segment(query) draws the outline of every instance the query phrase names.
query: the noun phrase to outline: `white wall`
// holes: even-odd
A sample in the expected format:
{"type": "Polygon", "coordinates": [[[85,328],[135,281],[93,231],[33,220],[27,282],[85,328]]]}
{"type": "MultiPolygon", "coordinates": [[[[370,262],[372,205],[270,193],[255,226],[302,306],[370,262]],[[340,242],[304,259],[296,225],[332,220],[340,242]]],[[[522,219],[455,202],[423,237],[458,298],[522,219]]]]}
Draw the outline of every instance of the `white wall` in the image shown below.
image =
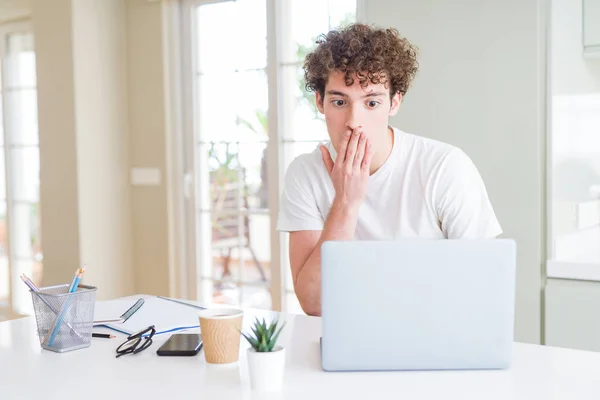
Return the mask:
{"type": "Polygon", "coordinates": [[[169,295],[170,285],[170,246],[167,183],[168,175],[166,170],[167,156],[167,140],[166,133],[168,124],[165,81],[166,51],[163,40],[165,2],[150,2],[146,0],[127,0],[127,28],[126,37],[128,48],[127,66],[129,85],[129,97],[128,101],[129,113],[130,139],[129,159],[131,167],[155,168],[159,170],[162,178],[160,185],[150,186],[131,186],[131,209],[133,225],[133,241],[134,261],[136,276],[136,289],[138,293],[147,293],[159,295],[169,295]]]}
{"type": "Polygon", "coordinates": [[[408,91],[398,116],[391,122],[402,129],[454,144],[464,149],[477,166],[484,179],[493,205],[506,237],[516,238],[518,244],[518,260],[515,339],[522,342],[539,343],[541,338],[541,268],[544,258],[544,148],[544,54],[543,20],[536,0],[507,0],[503,1],[459,0],[452,1],[434,0],[417,2],[413,0],[369,0],[366,4],[366,20],[383,27],[393,26],[420,49],[420,69],[413,87],[408,91]]]}
{"type": "Polygon", "coordinates": [[[83,264],[89,265],[83,282],[99,287],[97,299],[106,299],[134,293],[131,241],[131,213],[129,200],[128,170],[129,166],[124,32],[126,14],[123,0],[52,0],[31,0],[37,59],[39,129],[40,135],[40,190],[44,260],[44,285],[70,282],[74,270],[83,264]]]}
{"type": "Polygon", "coordinates": [[[59,0],[51,2],[44,0],[31,0],[32,16],[35,41],[38,99],[38,112],[40,155],[40,177],[41,229],[43,241],[44,265],[43,285],[61,284],[69,280],[76,268],[80,265],[79,228],[77,174],[76,135],[74,111],[75,103],[74,94],[71,4],[70,0],[59,0]]]}
{"type": "Polygon", "coordinates": [[[72,4],[73,46],[77,160],[77,180],[79,196],[79,227],[81,262],[90,265],[86,274],[87,282],[99,286],[98,295],[102,298],[114,298],[134,291],[132,256],[131,212],[129,189],[129,159],[126,63],[126,13],[124,0],[74,0],[72,4]]]}

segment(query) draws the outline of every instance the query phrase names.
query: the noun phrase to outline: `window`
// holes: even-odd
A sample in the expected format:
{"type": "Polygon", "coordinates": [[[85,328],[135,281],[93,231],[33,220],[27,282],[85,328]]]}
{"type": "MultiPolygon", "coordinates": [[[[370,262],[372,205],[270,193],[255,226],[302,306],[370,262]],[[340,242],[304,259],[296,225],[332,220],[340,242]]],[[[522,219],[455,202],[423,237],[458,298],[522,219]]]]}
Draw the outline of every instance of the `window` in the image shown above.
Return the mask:
{"type": "Polygon", "coordinates": [[[553,96],[552,107],[552,145],[551,149],[552,197],[552,238],[551,257],[552,261],[600,265],[600,94],[569,94],[553,96]]]}
{"type": "Polygon", "coordinates": [[[42,268],[42,256],[40,228],[39,177],[39,145],[37,115],[37,98],[35,64],[33,37],[27,26],[5,27],[2,33],[1,71],[2,75],[0,91],[2,118],[0,143],[0,305],[8,306],[18,313],[31,313],[31,299],[27,289],[18,277],[24,273],[37,282],[41,281],[42,268]]]}
{"type": "Polygon", "coordinates": [[[287,235],[280,235],[275,229],[277,204],[270,204],[269,199],[279,199],[279,181],[288,165],[297,155],[315,150],[320,141],[328,138],[324,122],[314,104],[314,95],[305,91],[302,70],[303,57],[312,49],[319,34],[354,21],[356,17],[357,0],[278,0],[189,1],[184,6],[184,38],[190,41],[184,45],[186,86],[193,88],[186,99],[190,129],[186,133],[188,171],[193,171],[195,187],[193,203],[194,214],[186,219],[193,222],[194,247],[188,257],[195,260],[199,297],[203,302],[224,303],[250,307],[298,310],[292,285],[287,254],[287,235]]]}
{"type": "Polygon", "coordinates": [[[546,268],[548,277],[593,280],[600,280],[600,96],[599,92],[600,70],[593,60],[586,59],[582,53],[582,36],[586,19],[585,8],[582,2],[552,2],[550,11],[548,63],[549,67],[548,108],[549,120],[547,181],[548,185],[547,197],[548,211],[547,215],[548,257],[546,268]]]}

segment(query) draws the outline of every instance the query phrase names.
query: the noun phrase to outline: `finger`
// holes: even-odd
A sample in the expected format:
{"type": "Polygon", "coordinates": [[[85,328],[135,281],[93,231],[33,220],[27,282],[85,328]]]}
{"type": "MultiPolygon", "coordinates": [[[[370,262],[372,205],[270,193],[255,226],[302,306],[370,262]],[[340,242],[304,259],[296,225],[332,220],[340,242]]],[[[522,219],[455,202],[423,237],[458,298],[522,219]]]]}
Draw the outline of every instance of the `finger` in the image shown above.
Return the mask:
{"type": "Polygon", "coordinates": [[[341,140],[340,147],[336,160],[335,164],[340,166],[344,164],[347,149],[351,135],[352,132],[350,130],[346,130],[341,140]]]}
{"type": "Polygon", "coordinates": [[[334,165],[334,163],[328,150],[325,146],[321,145],[320,150],[322,154],[322,158],[326,168],[329,175],[331,175],[332,170],[334,165]]]}
{"type": "Polygon", "coordinates": [[[374,152],[371,145],[372,144],[367,142],[366,147],[365,155],[363,159],[361,168],[364,172],[369,173],[370,171],[370,167],[372,160],[374,152]]]}
{"type": "Polygon", "coordinates": [[[354,159],[353,166],[355,169],[359,169],[362,167],[362,163],[366,150],[366,142],[367,144],[366,135],[362,131],[359,136],[360,136],[358,142],[356,155],[354,159]]]}
{"type": "Polygon", "coordinates": [[[352,134],[352,136],[350,142],[348,143],[348,147],[346,153],[346,158],[344,164],[347,168],[347,169],[351,169],[353,164],[355,155],[356,153],[358,142],[360,135],[360,131],[357,129],[355,129],[352,134]]]}

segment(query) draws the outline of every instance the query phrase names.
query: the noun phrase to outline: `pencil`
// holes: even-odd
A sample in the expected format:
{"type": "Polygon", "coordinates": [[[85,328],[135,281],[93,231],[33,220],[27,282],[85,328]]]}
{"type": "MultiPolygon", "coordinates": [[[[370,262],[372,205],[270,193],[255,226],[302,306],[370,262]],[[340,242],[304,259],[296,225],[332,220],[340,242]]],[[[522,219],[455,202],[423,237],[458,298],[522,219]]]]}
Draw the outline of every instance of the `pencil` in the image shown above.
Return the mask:
{"type": "MultiPolygon", "coordinates": [[[[53,327],[46,337],[44,341],[48,346],[52,347],[57,334],[58,334],[60,326],[62,322],[66,312],[70,304],[71,298],[73,297],[69,296],[64,304],[60,315],[55,321],[53,327]]],[[[76,272],[73,280],[68,290],[68,293],[72,293],[76,292],[77,288],[84,273],[87,265],[84,265],[83,268],[79,268],[76,272]]]]}
{"type": "Polygon", "coordinates": [[[100,333],[92,333],[92,337],[99,338],[105,338],[109,339],[117,337],[115,335],[100,333]]]}
{"type": "Polygon", "coordinates": [[[25,274],[23,272],[21,275],[21,279],[34,291],[40,292],[38,291],[40,291],[36,284],[25,274]]]}

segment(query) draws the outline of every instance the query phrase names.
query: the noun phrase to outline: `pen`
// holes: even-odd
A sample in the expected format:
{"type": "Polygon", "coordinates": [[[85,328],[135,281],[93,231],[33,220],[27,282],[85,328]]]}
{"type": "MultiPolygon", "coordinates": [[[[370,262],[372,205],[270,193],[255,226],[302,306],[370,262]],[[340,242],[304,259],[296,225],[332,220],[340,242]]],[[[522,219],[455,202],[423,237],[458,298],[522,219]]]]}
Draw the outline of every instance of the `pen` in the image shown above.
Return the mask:
{"type": "Polygon", "coordinates": [[[142,307],[145,302],[145,300],[141,298],[136,301],[133,306],[129,308],[126,312],[121,315],[120,318],[122,322],[126,322],[130,317],[142,307]]]}
{"type": "Polygon", "coordinates": [[[105,338],[109,339],[114,338],[117,336],[108,334],[100,333],[92,333],[92,337],[99,338],[105,338]]]}

